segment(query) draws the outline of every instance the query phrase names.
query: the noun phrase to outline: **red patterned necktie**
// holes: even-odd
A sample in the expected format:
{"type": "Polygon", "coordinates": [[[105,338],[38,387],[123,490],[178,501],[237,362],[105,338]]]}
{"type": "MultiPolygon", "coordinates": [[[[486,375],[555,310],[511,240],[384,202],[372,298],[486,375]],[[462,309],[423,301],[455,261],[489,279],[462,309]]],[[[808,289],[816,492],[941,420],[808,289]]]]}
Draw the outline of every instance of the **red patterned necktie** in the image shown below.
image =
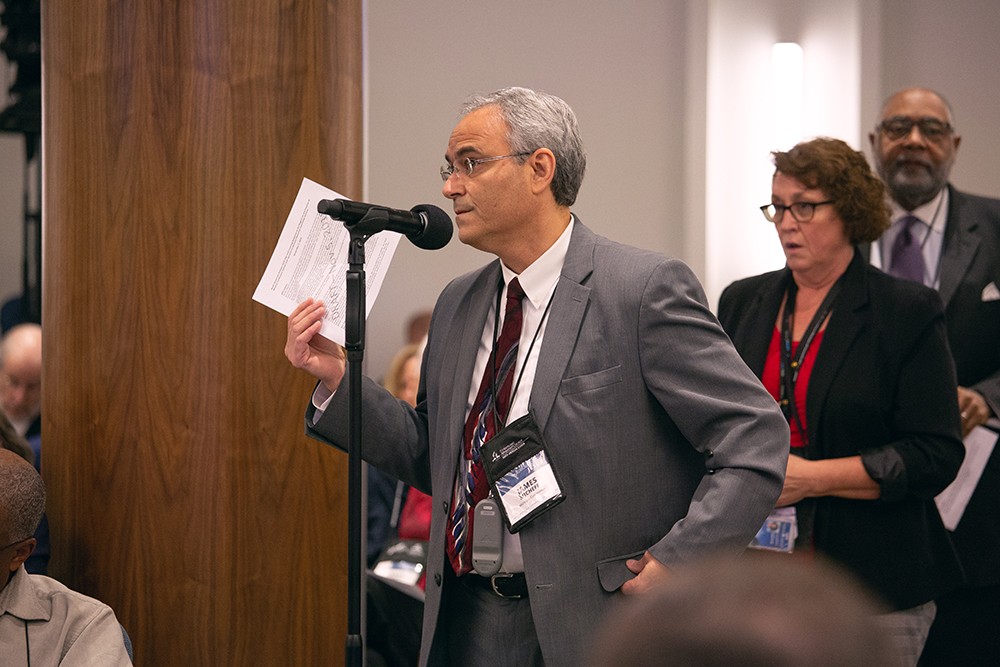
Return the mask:
{"type": "Polygon", "coordinates": [[[491,355],[482,378],[477,396],[465,425],[463,453],[460,458],[447,529],[447,551],[456,575],[461,576],[471,570],[472,516],[470,510],[489,495],[489,487],[480,458],[480,446],[494,436],[498,429],[497,418],[507,419],[522,322],[521,303],[524,293],[515,277],[508,286],[504,320],[501,333],[495,349],[495,358],[491,355]],[[493,395],[493,387],[497,388],[496,401],[493,395]],[[497,376],[491,377],[494,370],[497,376]]]}

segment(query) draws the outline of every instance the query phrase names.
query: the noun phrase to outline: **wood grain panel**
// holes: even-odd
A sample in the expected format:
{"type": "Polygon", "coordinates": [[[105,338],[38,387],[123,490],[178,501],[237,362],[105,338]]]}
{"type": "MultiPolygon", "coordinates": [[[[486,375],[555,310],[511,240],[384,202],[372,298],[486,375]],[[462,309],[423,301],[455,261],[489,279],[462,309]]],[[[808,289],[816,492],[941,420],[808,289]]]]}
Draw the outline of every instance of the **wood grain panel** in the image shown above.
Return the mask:
{"type": "Polygon", "coordinates": [[[51,0],[43,4],[44,448],[53,541],[52,573],[71,586],[112,604],[134,642],[136,665],[342,665],[346,627],[346,457],[304,437],[301,416],[313,384],[283,359],[284,318],[250,300],[303,175],[355,198],[361,193],[361,0],[127,2],[51,0]]]}

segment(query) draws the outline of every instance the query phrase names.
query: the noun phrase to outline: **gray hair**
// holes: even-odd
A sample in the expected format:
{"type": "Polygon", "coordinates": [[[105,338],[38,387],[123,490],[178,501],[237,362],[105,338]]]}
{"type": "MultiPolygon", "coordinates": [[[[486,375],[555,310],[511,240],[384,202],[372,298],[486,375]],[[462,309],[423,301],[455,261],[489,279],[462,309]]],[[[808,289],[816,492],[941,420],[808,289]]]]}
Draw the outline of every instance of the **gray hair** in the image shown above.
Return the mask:
{"type": "Polygon", "coordinates": [[[43,480],[33,466],[12,452],[0,449],[0,516],[4,517],[7,526],[0,526],[0,530],[4,529],[8,531],[6,542],[18,542],[32,537],[41,521],[45,508],[46,495],[43,480]]]}
{"type": "Polygon", "coordinates": [[[541,148],[550,149],[555,157],[555,172],[551,187],[556,203],[562,206],[574,205],[585,172],[586,158],[575,115],[570,107],[558,97],[519,87],[510,87],[485,95],[473,95],[462,106],[462,116],[484,107],[494,106],[508,126],[507,139],[512,153],[532,153],[541,148]]]}

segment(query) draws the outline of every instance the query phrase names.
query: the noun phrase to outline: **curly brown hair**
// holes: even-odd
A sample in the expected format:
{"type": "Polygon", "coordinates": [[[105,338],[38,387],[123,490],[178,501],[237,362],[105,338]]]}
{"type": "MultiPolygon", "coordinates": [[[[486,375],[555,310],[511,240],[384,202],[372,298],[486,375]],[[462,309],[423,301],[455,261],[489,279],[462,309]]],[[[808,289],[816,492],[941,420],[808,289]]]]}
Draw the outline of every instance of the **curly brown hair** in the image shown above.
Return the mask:
{"type": "Polygon", "coordinates": [[[777,151],[771,153],[777,172],[793,178],[809,188],[819,189],[834,202],[834,207],[844,226],[845,233],[851,244],[869,243],[879,238],[890,225],[890,210],[884,198],[884,185],[871,170],[863,153],[854,150],[842,140],[822,137],[799,143],[787,152],[777,151]]]}

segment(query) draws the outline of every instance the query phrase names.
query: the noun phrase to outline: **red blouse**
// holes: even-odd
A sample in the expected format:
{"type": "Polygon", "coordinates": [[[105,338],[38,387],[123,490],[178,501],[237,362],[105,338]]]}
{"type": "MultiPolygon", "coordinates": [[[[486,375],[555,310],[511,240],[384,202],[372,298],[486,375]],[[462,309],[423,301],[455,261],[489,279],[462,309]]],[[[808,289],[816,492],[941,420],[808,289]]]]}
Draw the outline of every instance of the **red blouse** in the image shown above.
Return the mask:
{"type": "MultiPolygon", "coordinates": [[[[820,331],[815,336],[807,352],[797,379],[795,390],[795,402],[803,428],[808,429],[808,424],[806,418],[806,398],[810,376],[822,339],[824,331],[820,331]]],[[[780,346],[781,336],[779,328],[775,327],[771,339],[765,363],[762,380],[765,387],[776,401],[780,401],[780,346]]],[[[804,442],[795,419],[790,419],[791,444],[792,449],[804,447],[804,442]]],[[[800,342],[792,341],[792,356],[794,356],[800,342]]]]}

